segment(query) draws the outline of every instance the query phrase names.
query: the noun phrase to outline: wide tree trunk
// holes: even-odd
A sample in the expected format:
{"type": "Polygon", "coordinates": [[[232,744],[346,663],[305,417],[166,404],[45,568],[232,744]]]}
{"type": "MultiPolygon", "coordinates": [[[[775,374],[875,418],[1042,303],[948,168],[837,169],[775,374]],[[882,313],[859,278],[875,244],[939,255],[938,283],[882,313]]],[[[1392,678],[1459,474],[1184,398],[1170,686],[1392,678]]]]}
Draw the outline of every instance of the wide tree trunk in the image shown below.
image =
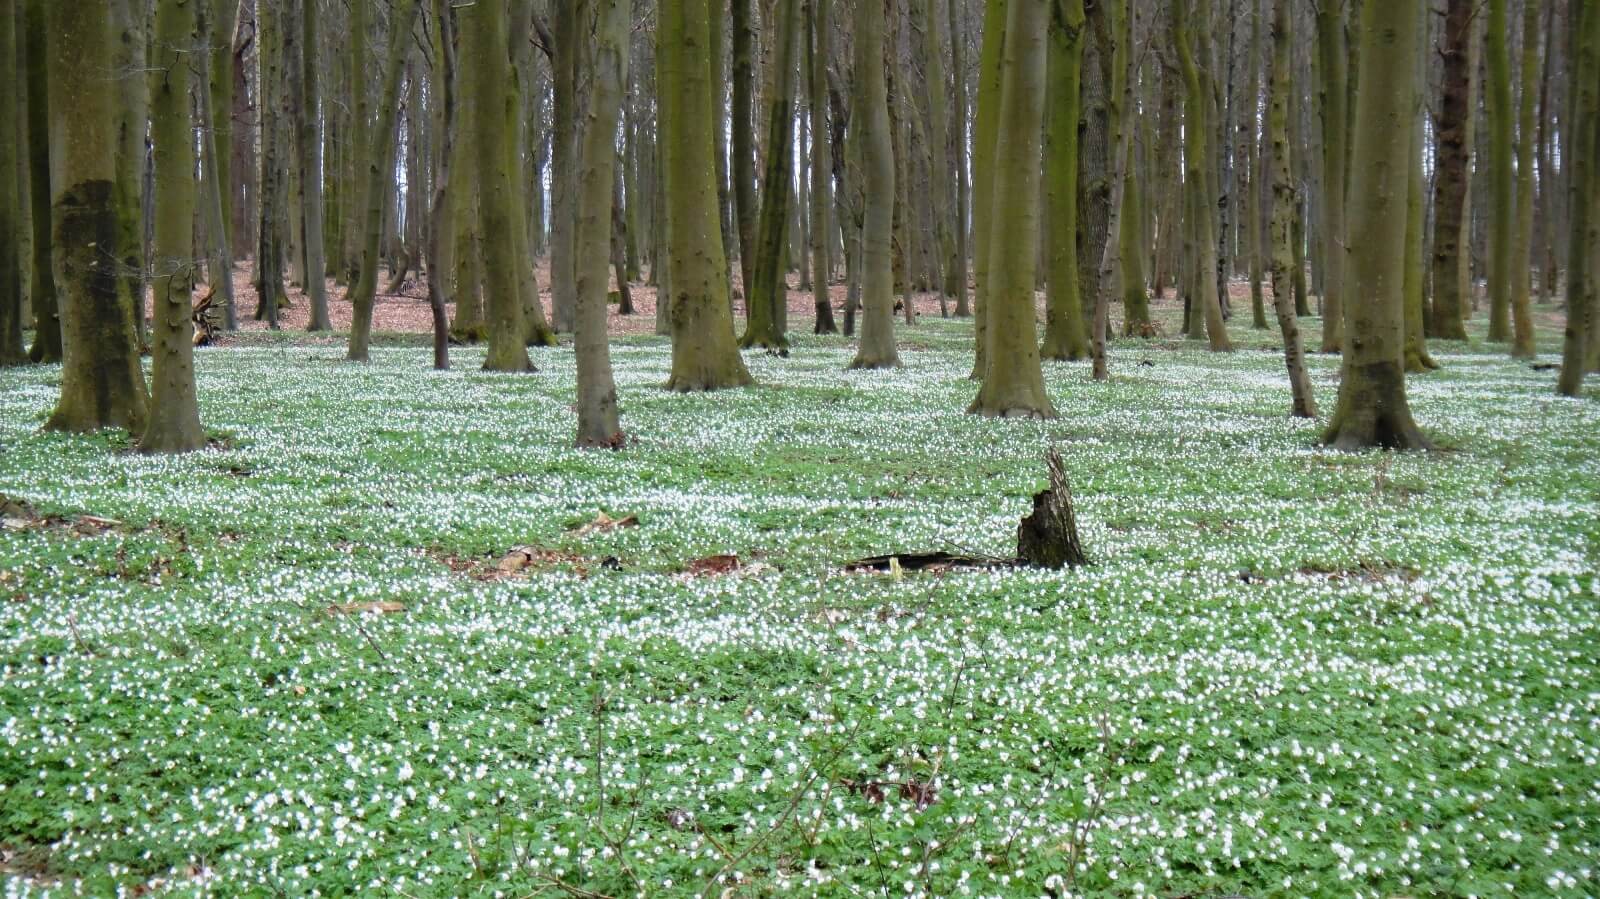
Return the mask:
{"type": "Polygon", "coordinates": [[[1079,288],[1078,253],[1078,195],[1080,84],[1086,22],[1083,0],[1066,0],[1051,3],[1047,76],[1045,179],[1047,263],[1046,326],[1040,353],[1044,359],[1068,361],[1087,358],[1089,349],[1079,288]]]}
{"type": "Polygon", "coordinates": [[[666,306],[672,334],[672,366],[666,389],[681,391],[713,390],[746,385],[752,381],[737,347],[729,298],[728,261],[723,243],[713,151],[718,97],[713,77],[714,60],[707,51],[715,21],[708,0],[685,0],[661,7],[657,34],[658,98],[667,246],[663,254],[668,272],[658,292],[658,308],[666,306]]]}
{"type": "Polygon", "coordinates": [[[1337,407],[1322,440],[1343,451],[1377,446],[1396,449],[1430,448],[1430,443],[1414,423],[1407,399],[1403,355],[1403,302],[1407,189],[1411,171],[1408,154],[1422,149],[1413,145],[1411,123],[1417,112],[1415,100],[1418,11],[1409,3],[1366,2],[1361,12],[1359,80],[1352,145],[1350,197],[1348,328],[1337,407]]]}
{"type": "Polygon", "coordinates": [[[121,234],[115,202],[117,135],[116,92],[106,81],[103,67],[85,64],[85,60],[110,60],[114,49],[110,23],[103,10],[92,3],[52,3],[48,10],[48,67],[52,148],[52,208],[54,269],[62,275],[60,306],[64,356],[59,403],[45,425],[47,430],[86,432],[118,427],[139,434],[146,423],[148,402],[131,308],[118,291],[118,242],[121,234]]]}
{"type": "Polygon", "coordinates": [[[1429,319],[1429,337],[1466,341],[1465,316],[1467,302],[1469,255],[1462,239],[1470,174],[1467,129],[1471,108],[1470,46],[1472,41],[1474,0],[1447,0],[1441,46],[1440,100],[1434,139],[1436,159],[1433,199],[1432,269],[1433,313],[1429,319]]]}
{"type": "MultiPolygon", "coordinates": [[[[487,295],[489,348],[482,368],[489,371],[522,372],[534,370],[526,349],[522,307],[517,280],[520,269],[518,258],[527,248],[517,245],[514,221],[521,215],[514,192],[506,107],[509,101],[510,66],[506,32],[507,0],[482,0],[464,14],[467,18],[463,36],[470,67],[474,131],[470,143],[480,180],[478,193],[479,231],[483,246],[483,281],[487,295]]],[[[603,267],[606,256],[602,248],[600,262],[603,267]]]]}
{"type": "Polygon", "coordinates": [[[152,81],[150,130],[154,143],[157,210],[152,268],[155,291],[152,337],[152,393],[150,411],[139,449],[148,453],[183,453],[204,447],[206,438],[198,414],[193,358],[192,294],[196,268],[193,259],[193,219],[195,207],[194,148],[190,110],[191,60],[199,46],[195,6],[208,0],[158,0],[151,66],[157,75],[152,81]]]}
{"type": "Polygon", "coordinates": [[[590,90],[587,107],[588,120],[582,134],[575,237],[577,304],[574,333],[576,362],[577,446],[615,448],[624,442],[608,345],[607,324],[608,265],[616,159],[616,132],[628,67],[630,4],[624,0],[582,0],[585,24],[593,21],[593,31],[586,45],[590,90]]]}
{"type": "Polygon", "coordinates": [[[987,321],[986,365],[981,388],[968,411],[988,416],[1054,418],[1056,413],[1045,390],[1037,344],[1034,295],[1039,225],[1040,147],[1045,89],[1048,8],[1039,0],[1011,0],[1006,5],[1005,51],[1003,56],[999,110],[993,124],[998,135],[993,154],[988,277],[991,281],[983,297],[982,313],[987,321]]]}
{"type": "Polygon", "coordinates": [[[1284,345],[1285,359],[1291,387],[1292,413],[1295,417],[1315,418],[1317,409],[1313,390],[1306,364],[1292,295],[1291,272],[1294,260],[1291,244],[1296,207],[1295,188],[1291,173],[1291,147],[1289,137],[1289,117],[1290,95],[1293,90],[1290,35],[1291,22],[1290,7],[1295,0],[1274,0],[1270,94],[1267,135],[1271,151],[1273,204],[1271,221],[1272,277],[1273,305],[1284,345]]]}
{"type": "Polygon", "coordinates": [[[850,368],[880,368],[900,366],[894,338],[894,277],[892,251],[896,177],[885,71],[884,42],[886,27],[884,8],[886,0],[861,0],[857,5],[855,24],[854,92],[856,107],[851,119],[855,125],[854,139],[861,142],[864,200],[865,204],[862,240],[862,288],[863,312],[860,343],[850,368]]]}
{"type": "MultiPolygon", "coordinates": [[[[392,184],[397,143],[396,122],[399,91],[404,62],[418,8],[418,0],[398,0],[391,17],[382,99],[378,107],[378,116],[364,152],[365,165],[362,170],[365,186],[361,227],[362,241],[358,279],[352,291],[353,316],[347,358],[351,361],[368,361],[373,308],[376,294],[380,250],[386,200],[392,184]]],[[[509,223],[495,234],[509,234],[509,223]]],[[[487,106],[492,109],[503,109],[502,102],[487,106]]],[[[479,115],[480,121],[494,118],[489,115],[479,115]]],[[[503,70],[505,57],[503,51],[499,57],[503,70]]],[[[503,99],[503,80],[498,89],[503,99]]]]}

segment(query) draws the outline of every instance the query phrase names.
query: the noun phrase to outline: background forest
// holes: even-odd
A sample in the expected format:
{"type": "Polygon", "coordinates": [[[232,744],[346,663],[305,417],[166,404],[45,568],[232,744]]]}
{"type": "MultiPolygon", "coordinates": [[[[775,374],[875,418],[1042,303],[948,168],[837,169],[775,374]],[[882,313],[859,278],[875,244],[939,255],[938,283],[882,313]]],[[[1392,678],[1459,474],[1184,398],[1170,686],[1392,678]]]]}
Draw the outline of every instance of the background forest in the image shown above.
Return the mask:
{"type": "Polygon", "coordinates": [[[6,895],[819,896],[1589,895],[1600,863],[1600,460],[1600,216],[1600,3],[1550,0],[0,0],[0,876],[6,895]]]}

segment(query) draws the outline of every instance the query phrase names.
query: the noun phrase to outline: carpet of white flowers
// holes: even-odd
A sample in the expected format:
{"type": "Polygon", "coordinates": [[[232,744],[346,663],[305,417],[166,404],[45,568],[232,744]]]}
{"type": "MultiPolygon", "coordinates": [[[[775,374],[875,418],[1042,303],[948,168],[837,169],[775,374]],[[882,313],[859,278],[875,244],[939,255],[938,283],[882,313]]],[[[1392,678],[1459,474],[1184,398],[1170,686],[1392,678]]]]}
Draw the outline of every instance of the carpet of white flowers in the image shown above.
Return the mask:
{"type": "MultiPolygon", "coordinates": [[[[1117,343],[1110,384],[1093,384],[1081,363],[1046,367],[1058,421],[998,422],[967,416],[970,325],[930,321],[902,333],[903,370],[849,373],[845,341],[802,338],[789,358],[747,355],[760,387],[708,395],[665,394],[668,347],[645,337],[613,347],[629,447],[619,452],[575,451],[571,349],[538,350],[532,376],[481,374],[481,351],[457,349],[453,372],[431,373],[425,348],[380,348],[365,368],[339,362],[340,348],[280,342],[199,352],[202,414],[219,447],[177,460],[132,454],[124,437],[43,435],[59,368],[0,371],[0,492],[39,518],[0,530],[0,856],[5,895],[528,896],[1593,895],[1600,870],[1600,397],[1558,399],[1552,374],[1464,344],[1437,347],[1444,371],[1411,380],[1413,407],[1441,453],[1344,455],[1315,448],[1318,425],[1290,420],[1281,359],[1265,337],[1227,357],[1190,345],[1117,343]],[[1052,442],[1068,461],[1091,568],[846,574],[842,563],[870,554],[938,550],[1007,557],[1052,442]],[[544,549],[525,570],[500,576],[494,564],[516,546],[544,549]],[[737,554],[739,570],[690,573],[691,561],[737,554]],[[601,512],[638,526],[581,529],[601,512]]],[[[1336,359],[1312,359],[1321,406],[1333,407],[1336,359]]]]}

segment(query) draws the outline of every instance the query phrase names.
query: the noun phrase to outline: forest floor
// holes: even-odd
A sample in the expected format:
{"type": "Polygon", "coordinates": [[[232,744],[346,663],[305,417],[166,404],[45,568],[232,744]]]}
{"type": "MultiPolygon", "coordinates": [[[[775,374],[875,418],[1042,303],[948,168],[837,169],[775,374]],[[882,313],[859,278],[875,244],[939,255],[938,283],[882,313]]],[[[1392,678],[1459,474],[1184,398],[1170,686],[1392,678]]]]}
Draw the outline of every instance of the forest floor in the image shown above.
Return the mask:
{"type": "MultiPolygon", "coordinates": [[[[1110,383],[1092,383],[1086,363],[1046,365],[1058,421],[990,421],[962,414],[973,394],[969,323],[931,318],[899,333],[904,369],[847,372],[851,343],[795,325],[792,355],[746,354],[758,387],[703,396],[664,393],[670,350],[655,336],[619,336],[612,349],[629,447],[617,452],[575,451],[571,349],[537,349],[535,375],[483,374],[480,348],[455,348],[453,371],[433,372],[420,336],[376,346],[370,366],[340,363],[342,348],[285,334],[197,352],[201,407],[217,447],[182,458],[144,458],[120,435],[42,434],[61,370],[37,367],[0,373],[0,871],[5,894],[494,896],[1047,895],[1585,895],[1600,874],[1600,397],[1558,398],[1554,376],[1482,344],[1433,344],[1444,370],[1411,379],[1413,409],[1441,452],[1349,455],[1315,448],[1319,425],[1292,419],[1276,333],[1249,331],[1247,309],[1230,327],[1241,350],[1218,356],[1182,339],[1115,342],[1110,383]],[[939,550],[1009,557],[1051,444],[1064,452],[1091,567],[851,574],[845,563],[870,554],[939,550]]],[[[1333,407],[1337,359],[1312,357],[1319,404],[1333,407]]],[[[1560,335],[1545,315],[1546,364],[1560,335]]]]}

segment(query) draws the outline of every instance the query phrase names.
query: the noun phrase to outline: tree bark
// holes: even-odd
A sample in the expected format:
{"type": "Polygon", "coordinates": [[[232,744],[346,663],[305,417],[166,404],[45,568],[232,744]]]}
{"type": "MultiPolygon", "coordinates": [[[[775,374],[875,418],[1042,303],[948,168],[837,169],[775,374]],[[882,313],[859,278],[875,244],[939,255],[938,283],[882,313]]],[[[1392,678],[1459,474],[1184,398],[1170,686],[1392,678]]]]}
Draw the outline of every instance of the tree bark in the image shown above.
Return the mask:
{"type": "Polygon", "coordinates": [[[616,448],[626,440],[621,430],[607,336],[608,248],[610,244],[616,158],[616,136],[623,91],[627,80],[631,4],[623,0],[582,0],[585,26],[592,20],[591,40],[586,43],[589,85],[588,121],[582,135],[575,238],[577,302],[574,333],[576,362],[577,429],[576,446],[593,448],[616,448]]]}
{"type": "Polygon", "coordinates": [[[829,53],[830,0],[810,0],[810,23],[807,59],[808,65],[808,97],[810,104],[811,158],[810,231],[815,318],[814,332],[818,334],[836,333],[838,329],[834,319],[829,290],[831,267],[829,259],[830,231],[829,209],[833,201],[830,186],[832,167],[829,129],[827,121],[827,65],[829,53]]]}
{"type": "Polygon", "coordinates": [[[1511,354],[1513,358],[1530,359],[1537,355],[1531,306],[1532,258],[1535,189],[1534,164],[1537,117],[1537,82],[1539,67],[1539,0],[1523,0],[1524,9],[1520,85],[1521,90],[1516,148],[1517,171],[1514,228],[1511,258],[1511,309],[1513,340],[1511,354]]]}
{"type": "Polygon", "coordinates": [[[152,270],[155,289],[153,338],[152,395],[148,419],[139,448],[146,453],[184,453],[204,447],[206,438],[198,413],[193,358],[192,296],[196,270],[192,252],[192,228],[195,203],[194,148],[190,110],[190,62],[199,46],[195,8],[208,0],[158,0],[152,59],[151,134],[154,142],[157,210],[152,270]]]}
{"type": "Polygon", "coordinates": [[[1078,255],[1078,200],[1080,85],[1086,22],[1083,0],[1052,0],[1047,75],[1045,198],[1049,210],[1046,217],[1047,263],[1046,327],[1040,354],[1045,359],[1066,361],[1079,360],[1090,355],[1079,288],[1078,255]]]}
{"type": "Polygon", "coordinates": [[[893,218],[896,178],[885,72],[884,41],[886,29],[884,5],[890,0],[859,0],[856,13],[854,66],[856,109],[851,117],[856,129],[853,139],[861,141],[865,209],[862,239],[862,288],[863,312],[860,343],[850,368],[884,368],[900,366],[894,338],[894,276],[892,258],[893,218]]]}
{"type": "Polygon", "coordinates": [[[1487,268],[1490,311],[1488,340],[1503,343],[1511,339],[1510,305],[1513,278],[1512,257],[1515,224],[1513,156],[1515,113],[1513,108],[1509,50],[1508,0],[1488,0],[1488,16],[1485,38],[1485,109],[1487,114],[1488,144],[1487,162],[1489,195],[1488,264],[1487,268]]]}
{"type": "MultiPolygon", "coordinates": [[[[1211,351],[1230,352],[1232,347],[1222,315],[1216,275],[1218,268],[1217,245],[1207,188],[1214,167],[1210,148],[1211,126],[1207,112],[1209,101],[1190,42],[1188,16],[1184,2],[1173,3],[1173,37],[1185,85],[1185,124],[1184,157],[1189,197],[1188,212],[1193,218],[1193,247],[1194,265],[1192,287],[1195,301],[1199,305],[1211,351]]],[[[1204,13],[1208,8],[1208,3],[1197,4],[1197,11],[1204,13]]],[[[1197,16],[1204,22],[1209,16],[1197,16]]]]}
{"type": "MultiPolygon", "coordinates": [[[[0,367],[19,365],[27,361],[23,338],[23,303],[20,244],[21,239],[18,164],[19,135],[14,131],[0,137],[0,367]]],[[[19,84],[15,28],[17,23],[16,8],[17,0],[0,0],[0,80],[10,84],[19,84]]],[[[15,90],[0,90],[0,122],[19,123],[17,96],[15,90]]]]}
{"type": "Polygon", "coordinates": [[[740,286],[748,314],[754,275],[756,233],[759,210],[756,193],[755,154],[753,27],[751,21],[751,0],[730,0],[731,16],[731,69],[732,91],[730,119],[733,197],[740,269],[740,286]]]}
{"type": "Polygon", "coordinates": [[[993,279],[983,298],[983,313],[987,320],[987,363],[980,391],[968,411],[987,416],[1053,418],[1056,414],[1045,390],[1038,352],[1034,295],[1038,239],[1040,152],[1044,96],[1048,11],[1044,3],[1033,0],[1011,0],[1006,5],[1005,49],[1001,71],[1000,109],[992,125],[998,133],[993,155],[988,278],[993,279]]]}
{"type": "Polygon", "coordinates": [[[63,353],[61,300],[54,270],[52,208],[54,194],[51,188],[50,141],[51,99],[48,74],[50,48],[47,21],[51,0],[22,0],[25,4],[23,47],[27,86],[27,148],[33,256],[31,262],[30,300],[35,326],[34,342],[29,351],[30,360],[37,363],[54,363],[62,361],[63,353]]]}
{"type": "Polygon", "coordinates": [[[1567,284],[1568,315],[1564,333],[1562,366],[1558,381],[1558,393],[1570,397],[1579,397],[1596,348],[1600,346],[1600,315],[1595,292],[1594,248],[1600,245],[1600,217],[1593,206],[1600,189],[1596,167],[1600,151],[1600,6],[1578,3],[1572,14],[1574,52],[1568,62],[1569,120],[1574,126],[1569,139],[1571,148],[1569,190],[1567,284]]]}
{"type": "Polygon", "coordinates": [[[1347,256],[1346,199],[1349,79],[1349,56],[1342,3],[1324,2],[1319,5],[1316,21],[1316,45],[1319,70],[1318,107],[1322,125],[1322,190],[1321,197],[1323,260],[1321,309],[1323,321],[1321,352],[1341,353],[1344,333],[1345,267],[1347,256]]]}
{"type": "Polygon", "coordinates": [[[765,165],[762,182],[760,216],[754,245],[740,247],[742,254],[754,254],[753,282],[746,284],[747,325],[740,346],[787,350],[788,342],[784,327],[786,316],[785,249],[793,152],[792,138],[796,39],[798,32],[799,0],[777,0],[772,92],[768,99],[768,128],[765,165]]]}
{"type": "Polygon", "coordinates": [[[48,7],[48,67],[52,148],[52,208],[54,269],[62,275],[60,308],[64,355],[59,403],[45,425],[47,430],[85,432],[117,427],[139,434],[146,423],[148,400],[134,328],[133,310],[119,293],[117,243],[121,235],[115,202],[117,132],[116,97],[100,66],[85,64],[85,60],[111,60],[113,39],[104,10],[90,3],[54,3],[48,7]]]}
{"type": "Polygon", "coordinates": [[[304,233],[305,285],[310,307],[307,331],[332,330],[325,282],[322,182],[320,176],[323,164],[322,139],[320,128],[321,89],[320,62],[318,57],[320,12],[314,0],[301,0],[302,56],[301,97],[294,110],[298,141],[300,170],[299,187],[304,233]]]}
{"type": "Polygon", "coordinates": [[[983,39],[980,56],[978,91],[973,130],[972,169],[972,223],[974,239],[973,265],[976,289],[974,299],[975,365],[970,377],[980,380],[986,378],[988,341],[989,251],[991,237],[991,218],[994,213],[995,165],[996,146],[1000,135],[999,126],[1006,33],[1009,0],[985,0],[983,39]]]}
{"type": "Polygon", "coordinates": [[[1407,398],[1403,354],[1403,302],[1407,189],[1411,173],[1407,154],[1421,149],[1412,146],[1411,121],[1415,108],[1418,11],[1411,4],[1374,2],[1365,3],[1361,12],[1361,46],[1351,163],[1350,286],[1346,319],[1348,328],[1337,407],[1322,440],[1341,451],[1380,446],[1397,450],[1432,447],[1413,421],[1407,398]]]}
{"type": "Polygon", "coordinates": [[[1273,202],[1271,228],[1273,305],[1284,345],[1285,359],[1291,387],[1292,413],[1295,417],[1316,418],[1317,410],[1314,393],[1307,368],[1292,295],[1291,271],[1294,261],[1291,245],[1293,221],[1296,215],[1295,187],[1291,175],[1291,149],[1289,137],[1289,100],[1294,87],[1292,80],[1290,29],[1292,0],[1275,0],[1274,5],[1268,135],[1271,151],[1273,202]]]}
{"type": "Polygon", "coordinates": [[[1429,337],[1466,341],[1465,318],[1468,257],[1462,238],[1470,171],[1466,129],[1471,111],[1470,46],[1473,36],[1472,17],[1474,0],[1448,0],[1442,36],[1439,116],[1435,128],[1436,177],[1434,181],[1432,255],[1433,313],[1429,321],[1429,337]]]}

